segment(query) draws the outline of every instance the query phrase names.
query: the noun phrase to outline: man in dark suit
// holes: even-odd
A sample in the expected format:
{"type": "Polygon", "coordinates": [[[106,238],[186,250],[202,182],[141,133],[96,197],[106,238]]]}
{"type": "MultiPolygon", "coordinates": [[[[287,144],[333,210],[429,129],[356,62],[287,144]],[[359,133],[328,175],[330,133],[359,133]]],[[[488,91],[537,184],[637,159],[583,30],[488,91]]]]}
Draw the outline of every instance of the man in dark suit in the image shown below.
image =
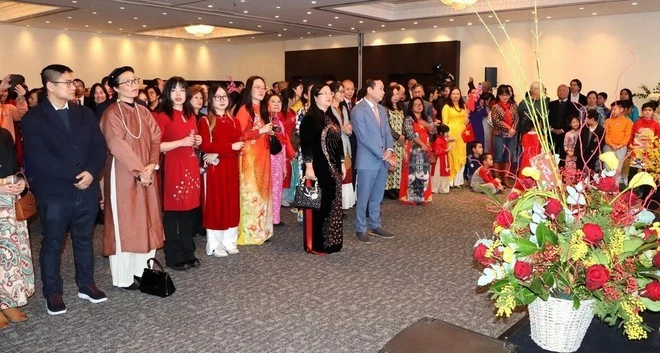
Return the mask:
{"type": "Polygon", "coordinates": [[[97,120],[89,107],[68,103],[74,98],[75,84],[71,69],[63,65],[49,65],[41,71],[41,78],[47,98],[23,117],[22,126],[25,150],[25,165],[27,176],[38,203],[43,235],[40,257],[41,277],[49,315],[65,314],[66,308],[62,299],[63,285],[60,273],[61,253],[67,231],[71,234],[74,255],[76,283],[78,287],[78,297],[96,304],[107,300],[106,295],[96,287],[93,275],[94,271],[92,239],[93,229],[98,209],[99,184],[97,180],[106,158],[106,144],[97,120]]]}
{"type": "Polygon", "coordinates": [[[412,78],[408,81],[407,86],[407,90],[405,102],[412,100],[413,97],[414,99],[413,90],[414,86],[418,84],[416,80],[417,79],[412,78]]]}
{"type": "Polygon", "coordinates": [[[580,137],[577,142],[575,148],[576,164],[577,170],[582,170],[586,167],[591,170],[595,170],[596,164],[599,159],[600,152],[603,148],[605,144],[605,132],[603,127],[599,123],[599,112],[590,109],[587,115],[586,125],[581,128],[580,133],[580,137]]]}
{"type": "Polygon", "coordinates": [[[558,99],[550,102],[548,106],[548,113],[549,123],[551,130],[550,134],[554,144],[555,153],[559,154],[561,159],[565,159],[565,152],[563,147],[565,132],[570,131],[570,117],[574,115],[579,115],[577,110],[574,104],[568,101],[569,90],[566,85],[563,84],[558,87],[557,92],[558,99]]]}
{"type": "Polygon", "coordinates": [[[581,93],[582,86],[582,82],[578,79],[573,79],[570,83],[570,94],[569,101],[576,104],[578,111],[581,106],[587,105],[587,97],[581,93]]]}
{"type": "Polygon", "coordinates": [[[75,98],[71,102],[74,104],[82,105],[87,107],[91,109],[93,105],[93,98],[85,96],[86,87],[84,81],[78,78],[74,79],[75,89],[75,98]]]}
{"type": "Polygon", "coordinates": [[[381,228],[381,203],[383,199],[388,171],[388,166],[396,163],[393,159],[393,141],[385,107],[379,104],[384,95],[384,86],[382,81],[369,79],[366,83],[366,93],[364,99],[357,103],[351,113],[351,122],[354,134],[357,138],[357,159],[356,163],[357,179],[356,235],[359,241],[365,243],[370,243],[368,234],[374,235],[384,238],[391,238],[395,236],[381,228]],[[369,213],[369,228],[367,228],[367,206],[369,213]]]}

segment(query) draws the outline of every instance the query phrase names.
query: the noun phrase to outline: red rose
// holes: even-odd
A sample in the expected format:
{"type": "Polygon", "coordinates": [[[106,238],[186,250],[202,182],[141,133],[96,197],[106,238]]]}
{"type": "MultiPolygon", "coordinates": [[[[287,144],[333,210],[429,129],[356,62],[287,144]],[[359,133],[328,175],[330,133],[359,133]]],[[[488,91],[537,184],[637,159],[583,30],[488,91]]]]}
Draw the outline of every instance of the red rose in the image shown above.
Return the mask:
{"type": "Polygon", "coordinates": [[[531,264],[527,262],[521,261],[517,261],[515,265],[514,266],[514,273],[515,277],[521,280],[526,280],[530,275],[531,277],[532,271],[533,269],[531,264]]]}
{"type": "Polygon", "coordinates": [[[512,225],[513,221],[513,215],[507,210],[503,210],[498,213],[498,214],[496,218],[496,223],[500,226],[505,227],[503,228],[508,228],[512,225]]]}
{"type": "Polygon", "coordinates": [[[545,213],[549,218],[554,219],[560,214],[563,209],[562,205],[557,199],[551,198],[548,202],[545,207],[545,213]]]}
{"type": "Polygon", "coordinates": [[[587,289],[593,291],[598,289],[602,287],[608,280],[610,276],[610,271],[603,265],[593,265],[586,270],[586,285],[587,289]]]}
{"type": "Polygon", "coordinates": [[[652,260],[653,266],[659,269],[660,269],[660,252],[658,252],[653,258],[652,260]]]}
{"type": "Polygon", "coordinates": [[[604,234],[600,226],[592,223],[588,223],[584,225],[582,230],[585,234],[584,239],[588,244],[594,245],[598,244],[603,238],[604,234]]]}
{"type": "Polygon", "coordinates": [[[648,298],[654,301],[660,301],[660,282],[656,281],[652,281],[652,282],[647,284],[644,289],[640,295],[644,297],[648,298]]]}
{"type": "Polygon", "coordinates": [[[479,244],[474,250],[473,255],[474,260],[485,266],[488,266],[494,262],[493,259],[488,258],[487,259],[485,255],[488,249],[488,247],[483,244],[479,244]]]}
{"type": "Polygon", "coordinates": [[[618,192],[619,190],[618,186],[617,181],[614,177],[603,177],[605,178],[600,178],[599,182],[596,185],[598,189],[604,192],[618,192]]]}

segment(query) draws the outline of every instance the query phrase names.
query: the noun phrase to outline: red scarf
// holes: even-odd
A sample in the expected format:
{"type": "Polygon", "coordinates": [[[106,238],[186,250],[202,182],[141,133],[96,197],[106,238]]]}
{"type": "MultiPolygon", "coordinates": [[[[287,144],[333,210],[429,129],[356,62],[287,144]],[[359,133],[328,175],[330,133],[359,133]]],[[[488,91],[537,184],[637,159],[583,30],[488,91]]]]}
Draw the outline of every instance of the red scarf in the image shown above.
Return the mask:
{"type": "Polygon", "coordinates": [[[499,101],[498,104],[503,110],[505,114],[504,117],[504,122],[510,127],[512,127],[513,120],[512,119],[511,110],[510,112],[511,103],[509,102],[504,103],[506,102],[499,101]]]}

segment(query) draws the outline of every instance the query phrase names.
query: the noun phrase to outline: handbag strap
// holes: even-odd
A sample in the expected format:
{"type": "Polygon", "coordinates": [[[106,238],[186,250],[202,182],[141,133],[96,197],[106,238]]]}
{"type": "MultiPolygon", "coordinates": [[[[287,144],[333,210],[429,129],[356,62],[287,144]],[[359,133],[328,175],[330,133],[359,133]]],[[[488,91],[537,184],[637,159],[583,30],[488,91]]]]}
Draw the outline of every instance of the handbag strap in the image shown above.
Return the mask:
{"type": "Polygon", "coordinates": [[[24,172],[18,172],[14,175],[18,176],[22,176],[25,181],[26,187],[25,187],[28,193],[30,192],[30,188],[28,180],[24,172]]]}
{"type": "Polygon", "coordinates": [[[161,263],[155,258],[151,258],[147,260],[147,268],[149,269],[153,269],[153,266],[154,264],[158,266],[158,268],[162,271],[164,271],[164,269],[161,263]],[[151,265],[150,262],[153,262],[151,265]]]}

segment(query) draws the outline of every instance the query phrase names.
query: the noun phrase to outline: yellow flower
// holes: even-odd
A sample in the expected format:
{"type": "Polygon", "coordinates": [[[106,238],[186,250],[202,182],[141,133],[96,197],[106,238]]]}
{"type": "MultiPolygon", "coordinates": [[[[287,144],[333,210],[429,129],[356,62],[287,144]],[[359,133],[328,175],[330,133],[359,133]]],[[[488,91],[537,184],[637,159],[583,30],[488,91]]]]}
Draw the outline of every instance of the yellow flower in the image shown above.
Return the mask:
{"type": "Polygon", "coordinates": [[[514,259],[514,256],[515,250],[507,246],[507,247],[504,248],[503,253],[503,260],[508,263],[512,263],[514,259]]]}
{"type": "Polygon", "coordinates": [[[570,253],[571,259],[575,261],[579,260],[583,260],[588,253],[589,247],[584,240],[584,232],[581,230],[577,230],[572,236],[569,249],[570,253]]]}
{"type": "Polygon", "coordinates": [[[610,151],[608,152],[602,153],[599,157],[600,160],[604,162],[607,166],[609,170],[615,170],[617,167],[619,162],[614,152],[610,151]]]}
{"type": "Polygon", "coordinates": [[[511,314],[516,305],[515,299],[515,295],[512,284],[507,284],[497,296],[496,302],[495,304],[498,310],[497,311],[496,316],[503,316],[510,317],[511,314]]]}
{"type": "Polygon", "coordinates": [[[657,187],[651,174],[647,172],[642,172],[635,174],[629,183],[628,188],[632,189],[643,185],[647,185],[652,187],[654,189],[657,187]]]}
{"type": "Polygon", "coordinates": [[[652,230],[656,232],[656,234],[660,234],[660,222],[654,222],[650,228],[652,230]]]}
{"type": "Polygon", "coordinates": [[[496,240],[489,246],[484,255],[487,258],[491,258],[493,255],[494,250],[498,247],[503,245],[501,241],[500,240],[496,240]]]}
{"type": "Polygon", "coordinates": [[[609,254],[611,259],[617,259],[619,254],[624,253],[624,245],[623,245],[625,238],[625,234],[623,230],[619,228],[613,229],[613,231],[609,239],[608,246],[609,254]]]}
{"type": "Polygon", "coordinates": [[[621,308],[623,311],[624,331],[630,340],[634,339],[639,340],[648,338],[648,335],[642,326],[643,320],[639,313],[645,309],[643,303],[637,298],[630,298],[632,299],[625,300],[621,302],[621,308]]]}
{"type": "Polygon", "coordinates": [[[527,177],[531,177],[533,179],[537,181],[540,179],[540,172],[537,168],[533,167],[524,167],[522,171],[522,175],[527,177]]]}

